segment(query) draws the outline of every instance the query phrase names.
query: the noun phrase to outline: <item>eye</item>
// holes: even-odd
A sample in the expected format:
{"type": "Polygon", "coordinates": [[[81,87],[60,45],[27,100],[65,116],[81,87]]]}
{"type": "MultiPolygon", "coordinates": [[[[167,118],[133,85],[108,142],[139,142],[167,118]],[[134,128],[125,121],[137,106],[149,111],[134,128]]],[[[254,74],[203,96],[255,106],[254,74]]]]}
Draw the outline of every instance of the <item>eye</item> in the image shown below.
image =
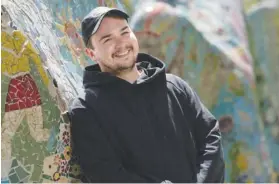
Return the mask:
{"type": "Polygon", "coordinates": [[[107,39],[103,42],[105,43],[111,40],[110,37],[109,39],[107,39]]]}
{"type": "Polygon", "coordinates": [[[125,31],[127,32],[124,32],[120,35],[125,35],[129,33],[130,32],[125,31]]]}

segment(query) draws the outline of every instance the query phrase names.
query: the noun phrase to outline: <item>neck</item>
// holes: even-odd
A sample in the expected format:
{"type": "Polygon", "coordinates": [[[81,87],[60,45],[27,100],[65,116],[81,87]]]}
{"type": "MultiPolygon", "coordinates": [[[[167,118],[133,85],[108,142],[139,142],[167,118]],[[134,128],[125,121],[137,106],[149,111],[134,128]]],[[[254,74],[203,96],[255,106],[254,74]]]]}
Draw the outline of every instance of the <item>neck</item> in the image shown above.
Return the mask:
{"type": "Polygon", "coordinates": [[[140,75],[140,71],[137,69],[136,65],[130,70],[125,70],[118,74],[116,76],[122,79],[128,81],[126,82],[132,83],[136,81],[140,75]]]}

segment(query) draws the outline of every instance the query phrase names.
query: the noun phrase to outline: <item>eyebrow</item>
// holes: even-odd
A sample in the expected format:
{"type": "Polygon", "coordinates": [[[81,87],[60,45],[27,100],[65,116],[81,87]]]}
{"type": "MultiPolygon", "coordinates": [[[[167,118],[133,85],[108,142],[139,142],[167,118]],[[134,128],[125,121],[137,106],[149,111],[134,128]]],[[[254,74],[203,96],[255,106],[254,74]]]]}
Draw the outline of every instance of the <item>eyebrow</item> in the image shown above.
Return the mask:
{"type": "MultiPolygon", "coordinates": [[[[107,35],[102,36],[99,41],[103,41],[102,40],[111,36],[111,34],[107,34],[107,35]]],[[[127,29],[128,27],[129,26],[124,26],[126,27],[121,28],[121,31],[123,31],[127,29]]]]}
{"type": "Polygon", "coordinates": [[[107,35],[101,37],[99,41],[103,41],[102,40],[111,36],[111,34],[107,34],[107,35]]]}
{"type": "Polygon", "coordinates": [[[123,31],[127,29],[129,27],[127,26],[124,27],[120,30],[123,31]]]}

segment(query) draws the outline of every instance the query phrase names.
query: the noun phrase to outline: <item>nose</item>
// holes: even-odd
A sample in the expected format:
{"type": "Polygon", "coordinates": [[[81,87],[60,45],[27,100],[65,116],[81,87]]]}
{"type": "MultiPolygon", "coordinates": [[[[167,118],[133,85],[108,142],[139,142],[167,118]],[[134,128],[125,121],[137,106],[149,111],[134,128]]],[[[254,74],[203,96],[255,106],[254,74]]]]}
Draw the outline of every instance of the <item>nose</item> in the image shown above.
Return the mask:
{"type": "Polygon", "coordinates": [[[126,46],[125,41],[124,43],[123,38],[119,37],[121,38],[117,38],[116,40],[115,49],[117,50],[121,50],[125,48],[126,46]]]}

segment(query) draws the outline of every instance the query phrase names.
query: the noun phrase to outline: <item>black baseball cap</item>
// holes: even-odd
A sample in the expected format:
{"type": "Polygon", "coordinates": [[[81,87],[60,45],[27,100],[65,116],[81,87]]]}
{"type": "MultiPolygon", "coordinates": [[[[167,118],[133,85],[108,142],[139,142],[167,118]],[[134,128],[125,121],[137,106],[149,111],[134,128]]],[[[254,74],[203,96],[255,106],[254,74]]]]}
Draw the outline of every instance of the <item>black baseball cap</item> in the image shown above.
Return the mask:
{"type": "Polygon", "coordinates": [[[116,15],[122,17],[128,21],[129,15],[124,12],[118,9],[100,6],[100,7],[95,8],[87,15],[86,15],[82,21],[82,25],[81,25],[83,41],[84,41],[86,47],[88,44],[88,42],[90,38],[98,29],[103,19],[106,15],[116,15]]]}

